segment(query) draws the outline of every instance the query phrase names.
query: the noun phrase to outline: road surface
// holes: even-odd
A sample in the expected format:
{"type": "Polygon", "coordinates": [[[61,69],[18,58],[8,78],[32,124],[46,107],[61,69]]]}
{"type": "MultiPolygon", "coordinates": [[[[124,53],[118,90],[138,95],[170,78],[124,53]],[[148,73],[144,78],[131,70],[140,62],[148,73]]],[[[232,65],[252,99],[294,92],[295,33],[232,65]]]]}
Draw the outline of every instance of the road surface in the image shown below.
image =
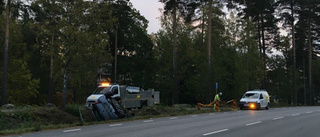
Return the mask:
{"type": "Polygon", "coordinates": [[[212,137],[216,136],[221,137],[320,137],[320,107],[289,107],[287,108],[272,108],[269,110],[242,110],[227,112],[221,112],[192,115],[168,117],[142,120],[116,123],[76,127],[71,128],[30,133],[19,135],[14,135],[17,137],[212,137]]]}

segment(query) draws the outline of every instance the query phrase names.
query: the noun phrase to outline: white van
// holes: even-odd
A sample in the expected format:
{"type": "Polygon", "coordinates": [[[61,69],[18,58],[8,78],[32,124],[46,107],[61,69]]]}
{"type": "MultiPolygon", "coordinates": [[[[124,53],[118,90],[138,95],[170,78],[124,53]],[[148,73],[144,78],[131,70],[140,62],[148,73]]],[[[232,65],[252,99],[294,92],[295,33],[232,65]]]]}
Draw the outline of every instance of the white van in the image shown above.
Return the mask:
{"type": "Polygon", "coordinates": [[[243,96],[240,101],[239,106],[241,110],[245,108],[251,109],[255,109],[266,108],[267,110],[269,109],[270,101],[269,95],[267,91],[263,90],[254,90],[250,91],[247,91],[243,96]]]}

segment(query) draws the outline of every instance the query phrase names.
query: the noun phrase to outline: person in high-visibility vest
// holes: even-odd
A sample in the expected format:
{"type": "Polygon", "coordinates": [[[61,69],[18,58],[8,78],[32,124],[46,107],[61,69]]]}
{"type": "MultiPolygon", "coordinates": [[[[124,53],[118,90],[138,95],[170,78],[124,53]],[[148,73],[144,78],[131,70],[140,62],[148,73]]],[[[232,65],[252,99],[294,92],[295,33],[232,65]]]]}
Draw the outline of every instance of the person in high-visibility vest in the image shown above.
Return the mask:
{"type": "Polygon", "coordinates": [[[220,101],[220,96],[222,96],[222,93],[220,91],[219,93],[215,95],[214,100],[215,104],[214,102],[214,109],[216,109],[216,101],[220,101]]]}

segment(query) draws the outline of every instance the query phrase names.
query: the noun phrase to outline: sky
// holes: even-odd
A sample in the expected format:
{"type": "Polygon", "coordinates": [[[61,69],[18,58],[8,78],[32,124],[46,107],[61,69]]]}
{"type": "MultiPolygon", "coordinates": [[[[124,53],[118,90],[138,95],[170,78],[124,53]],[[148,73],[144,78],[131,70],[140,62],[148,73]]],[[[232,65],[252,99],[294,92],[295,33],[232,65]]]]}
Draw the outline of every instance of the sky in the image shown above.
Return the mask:
{"type": "Polygon", "coordinates": [[[163,4],[157,1],[160,1],[158,0],[130,0],[130,1],[133,5],[134,8],[139,11],[142,16],[143,16],[149,21],[148,28],[147,27],[148,34],[155,33],[161,28],[160,23],[159,17],[161,16],[161,11],[160,13],[159,8],[162,8],[163,10],[163,4]]]}

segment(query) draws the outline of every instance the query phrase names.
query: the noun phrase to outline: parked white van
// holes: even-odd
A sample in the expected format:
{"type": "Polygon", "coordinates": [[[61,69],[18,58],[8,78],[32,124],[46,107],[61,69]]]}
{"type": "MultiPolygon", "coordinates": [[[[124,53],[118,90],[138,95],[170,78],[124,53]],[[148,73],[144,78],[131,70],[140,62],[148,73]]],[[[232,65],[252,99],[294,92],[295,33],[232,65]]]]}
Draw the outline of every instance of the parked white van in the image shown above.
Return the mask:
{"type": "Polygon", "coordinates": [[[268,92],[264,90],[253,90],[251,91],[247,91],[243,96],[240,101],[239,106],[241,110],[245,108],[251,109],[255,109],[266,108],[268,111],[270,103],[270,98],[268,92]]]}

